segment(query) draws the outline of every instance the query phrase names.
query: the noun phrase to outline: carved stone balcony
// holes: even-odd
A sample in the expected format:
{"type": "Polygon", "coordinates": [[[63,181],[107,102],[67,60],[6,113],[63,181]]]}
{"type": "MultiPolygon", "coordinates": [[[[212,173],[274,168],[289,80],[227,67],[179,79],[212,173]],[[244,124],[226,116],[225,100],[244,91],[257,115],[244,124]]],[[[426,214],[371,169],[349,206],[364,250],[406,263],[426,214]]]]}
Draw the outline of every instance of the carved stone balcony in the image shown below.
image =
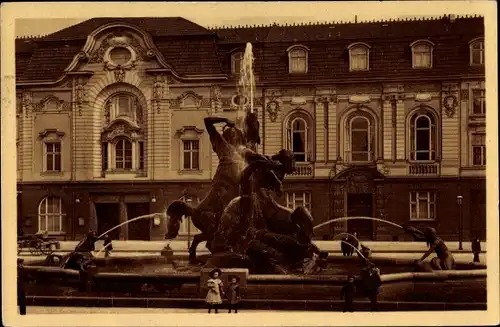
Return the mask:
{"type": "Polygon", "coordinates": [[[314,173],[314,168],[312,163],[296,163],[296,171],[292,174],[287,177],[292,178],[309,178],[313,177],[314,173]]]}
{"type": "Polygon", "coordinates": [[[410,163],[408,167],[408,175],[413,176],[435,176],[439,175],[440,171],[439,167],[440,168],[438,163],[410,163]]]}

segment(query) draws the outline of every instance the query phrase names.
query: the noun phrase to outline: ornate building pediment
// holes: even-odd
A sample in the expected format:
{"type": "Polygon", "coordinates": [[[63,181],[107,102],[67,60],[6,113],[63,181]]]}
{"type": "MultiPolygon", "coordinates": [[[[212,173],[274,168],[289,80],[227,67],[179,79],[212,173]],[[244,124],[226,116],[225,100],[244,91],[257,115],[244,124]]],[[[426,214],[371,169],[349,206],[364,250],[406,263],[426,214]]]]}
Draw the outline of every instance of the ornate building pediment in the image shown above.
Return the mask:
{"type": "Polygon", "coordinates": [[[65,135],[65,133],[56,129],[46,129],[42,131],[39,134],[40,139],[42,139],[46,141],[58,141],[62,139],[65,135]]]}
{"type": "Polygon", "coordinates": [[[187,91],[182,94],[173,101],[172,107],[175,108],[194,108],[199,109],[202,105],[202,103],[203,97],[192,91],[187,91]]]}
{"type": "Polygon", "coordinates": [[[119,137],[124,137],[133,140],[140,138],[140,128],[132,123],[124,119],[119,118],[103,130],[102,135],[102,141],[110,142],[119,137]]]}
{"type": "Polygon", "coordinates": [[[34,111],[36,112],[49,111],[49,112],[54,111],[70,111],[71,107],[70,103],[60,99],[57,97],[53,95],[49,95],[44,98],[38,103],[34,106],[34,111]]]}

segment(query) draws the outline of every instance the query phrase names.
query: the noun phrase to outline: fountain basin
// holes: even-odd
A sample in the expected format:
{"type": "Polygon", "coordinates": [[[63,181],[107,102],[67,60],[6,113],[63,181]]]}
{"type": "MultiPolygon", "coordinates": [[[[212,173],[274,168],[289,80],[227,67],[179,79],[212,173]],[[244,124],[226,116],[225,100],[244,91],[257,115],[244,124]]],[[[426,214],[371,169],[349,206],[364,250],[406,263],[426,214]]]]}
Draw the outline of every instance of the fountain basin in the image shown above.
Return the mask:
{"type": "MultiPolygon", "coordinates": [[[[79,288],[79,272],[53,267],[46,267],[29,265],[25,266],[27,296],[30,302],[46,305],[57,303],[64,305],[87,303],[86,305],[123,306],[204,307],[204,288],[200,283],[200,271],[176,271],[171,264],[167,264],[164,257],[151,256],[147,257],[120,257],[96,260],[97,270],[90,279],[91,283],[90,288],[83,292],[79,288]],[[67,299],[58,303],[57,297],[67,299]]],[[[454,308],[464,310],[471,309],[486,309],[486,267],[482,265],[458,264],[457,270],[433,272],[412,272],[414,260],[407,260],[387,258],[375,258],[374,261],[381,270],[383,283],[378,298],[383,310],[441,310],[454,308]],[[417,302],[421,304],[409,305],[417,302]]],[[[243,308],[258,308],[324,310],[334,310],[341,305],[340,291],[348,273],[357,272],[362,265],[357,257],[331,257],[327,270],[318,275],[248,275],[247,286],[242,289],[243,308]]],[[[358,292],[355,300],[362,310],[369,307],[362,293],[358,292]]]]}

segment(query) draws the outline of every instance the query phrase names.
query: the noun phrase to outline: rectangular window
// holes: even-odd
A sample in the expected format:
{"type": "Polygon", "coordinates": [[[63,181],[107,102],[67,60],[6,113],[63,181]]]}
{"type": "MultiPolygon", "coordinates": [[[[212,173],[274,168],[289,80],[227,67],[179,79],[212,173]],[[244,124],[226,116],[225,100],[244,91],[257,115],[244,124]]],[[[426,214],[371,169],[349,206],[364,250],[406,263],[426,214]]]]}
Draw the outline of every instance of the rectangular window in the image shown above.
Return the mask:
{"type": "Polygon", "coordinates": [[[472,92],[472,113],[476,115],[485,115],[486,109],[485,94],[485,90],[479,89],[473,89],[472,92]]]}
{"type": "Polygon", "coordinates": [[[188,170],[199,170],[200,166],[199,159],[199,140],[183,140],[183,169],[188,170]]]}
{"type": "Polygon", "coordinates": [[[308,191],[304,191],[300,192],[286,192],[285,195],[286,202],[286,206],[294,211],[297,207],[301,206],[305,207],[307,210],[311,211],[311,193],[308,191]]]}
{"type": "Polygon", "coordinates": [[[243,56],[244,55],[240,52],[233,54],[231,58],[231,70],[232,74],[240,74],[241,70],[241,64],[243,56]]]}
{"type": "Polygon", "coordinates": [[[126,95],[122,95],[118,96],[118,109],[119,115],[128,115],[131,113],[131,109],[132,105],[131,104],[132,100],[130,96],[126,95]]]}
{"type": "Polygon", "coordinates": [[[424,46],[426,47],[415,47],[413,51],[413,68],[431,68],[431,52],[429,46],[424,46]]]}
{"type": "Polygon", "coordinates": [[[109,169],[108,162],[108,144],[107,142],[103,142],[101,143],[102,157],[102,171],[106,171],[109,169]]]}
{"type": "Polygon", "coordinates": [[[485,55],[484,42],[480,41],[473,43],[470,47],[470,59],[471,65],[484,65],[485,63],[485,55]]]}
{"type": "Polygon", "coordinates": [[[138,146],[139,162],[139,166],[138,164],[139,170],[144,170],[145,166],[145,158],[144,153],[145,151],[144,146],[144,142],[138,142],[138,146]]]}
{"type": "Polygon", "coordinates": [[[436,206],[436,193],[427,191],[420,191],[418,192],[410,192],[410,220],[435,220],[436,206]]]}
{"type": "Polygon", "coordinates": [[[353,71],[363,71],[368,70],[369,65],[368,60],[368,49],[363,47],[358,46],[350,50],[350,70],[353,71]]]}
{"type": "Polygon", "coordinates": [[[58,143],[45,143],[45,162],[46,166],[45,167],[47,172],[60,172],[61,170],[61,144],[57,142],[58,143]]]}
{"type": "Polygon", "coordinates": [[[472,137],[472,160],[473,166],[485,166],[486,164],[486,135],[484,134],[473,134],[472,137]]]}

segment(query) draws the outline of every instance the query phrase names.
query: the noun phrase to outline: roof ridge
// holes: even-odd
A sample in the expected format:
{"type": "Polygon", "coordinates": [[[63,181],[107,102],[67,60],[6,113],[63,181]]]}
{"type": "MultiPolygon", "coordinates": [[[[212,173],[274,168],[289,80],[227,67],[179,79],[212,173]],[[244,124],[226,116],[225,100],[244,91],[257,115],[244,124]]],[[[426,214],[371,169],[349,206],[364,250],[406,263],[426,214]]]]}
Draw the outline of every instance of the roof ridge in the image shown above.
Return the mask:
{"type": "Polygon", "coordinates": [[[351,24],[369,24],[411,22],[432,21],[436,21],[446,19],[461,19],[484,18],[484,16],[477,14],[458,15],[450,14],[445,14],[441,16],[413,16],[382,19],[368,19],[362,20],[354,18],[352,20],[326,21],[322,22],[320,21],[284,23],[273,22],[268,24],[240,25],[227,25],[213,26],[208,28],[209,30],[220,31],[226,30],[249,29],[272,27],[287,27],[310,26],[344,25],[351,24]]]}

